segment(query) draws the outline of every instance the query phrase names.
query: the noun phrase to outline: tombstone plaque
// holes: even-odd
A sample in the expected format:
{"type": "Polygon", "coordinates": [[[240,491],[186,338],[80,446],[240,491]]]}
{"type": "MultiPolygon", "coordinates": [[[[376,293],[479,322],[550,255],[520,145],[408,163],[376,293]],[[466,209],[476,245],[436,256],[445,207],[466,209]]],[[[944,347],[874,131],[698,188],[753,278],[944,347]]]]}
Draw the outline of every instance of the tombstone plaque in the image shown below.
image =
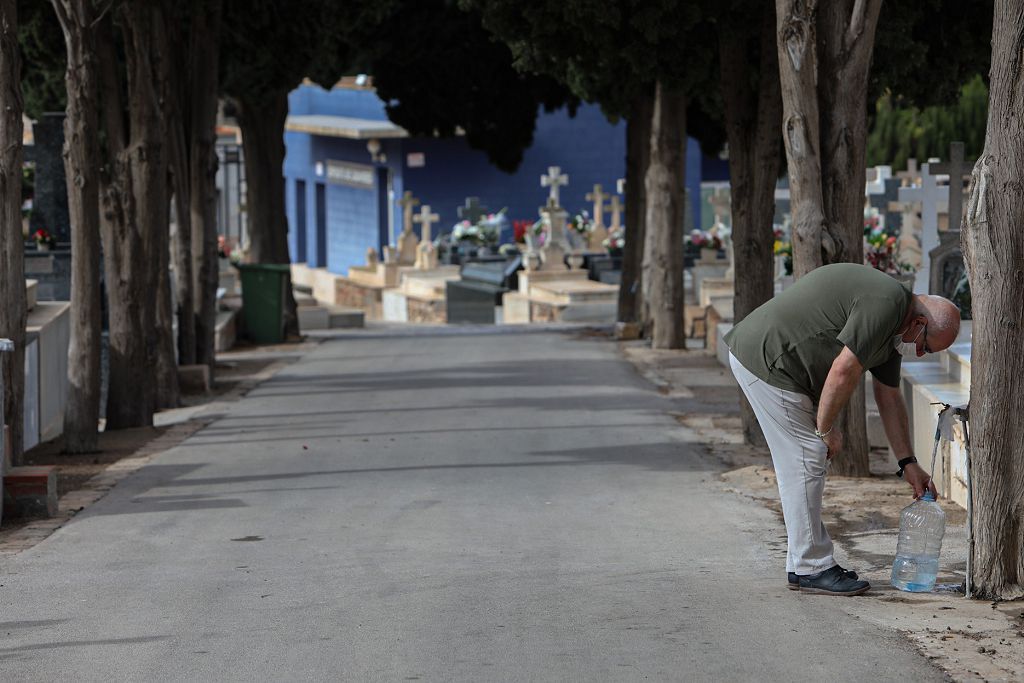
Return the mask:
{"type": "Polygon", "coordinates": [[[35,186],[33,202],[33,209],[30,219],[30,234],[39,229],[44,229],[55,237],[58,242],[70,242],[70,221],[67,200],[67,190],[63,154],[64,133],[63,128],[65,116],[64,112],[48,112],[43,114],[33,126],[34,142],[29,156],[35,164],[35,186]]]}

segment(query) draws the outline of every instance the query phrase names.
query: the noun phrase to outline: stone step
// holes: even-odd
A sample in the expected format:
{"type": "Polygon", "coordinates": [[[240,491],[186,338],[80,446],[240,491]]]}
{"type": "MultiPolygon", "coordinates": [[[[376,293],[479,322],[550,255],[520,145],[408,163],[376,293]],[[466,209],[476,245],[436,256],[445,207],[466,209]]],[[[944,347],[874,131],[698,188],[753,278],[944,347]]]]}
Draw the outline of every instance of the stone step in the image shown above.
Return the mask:
{"type": "Polygon", "coordinates": [[[24,466],[10,468],[3,476],[3,517],[54,517],[58,511],[58,505],[56,483],[56,468],[52,466],[24,466]]]}
{"type": "Polygon", "coordinates": [[[300,332],[329,329],[330,327],[330,314],[326,307],[314,304],[308,304],[299,303],[297,310],[300,332]]]}
{"type": "Polygon", "coordinates": [[[318,306],[319,302],[311,294],[294,291],[294,296],[297,306],[301,307],[308,306],[318,306]]]}
{"type": "Polygon", "coordinates": [[[365,327],[365,312],[359,309],[348,307],[334,305],[325,307],[328,313],[328,327],[332,329],[355,328],[361,328],[365,327]]]}

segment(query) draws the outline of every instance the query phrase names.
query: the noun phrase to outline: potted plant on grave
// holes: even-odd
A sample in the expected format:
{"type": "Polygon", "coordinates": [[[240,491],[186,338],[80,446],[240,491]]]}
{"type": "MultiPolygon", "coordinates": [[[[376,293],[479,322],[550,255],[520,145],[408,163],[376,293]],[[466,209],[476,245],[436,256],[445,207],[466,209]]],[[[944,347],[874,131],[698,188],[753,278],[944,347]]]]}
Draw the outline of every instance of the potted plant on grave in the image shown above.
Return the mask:
{"type": "Polygon", "coordinates": [[[57,246],[57,242],[56,237],[43,228],[39,228],[32,234],[32,238],[35,243],[38,250],[41,251],[49,251],[57,246]]]}
{"type": "Polygon", "coordinates": [[[780,227],[774,230],[774,237],[773,252],[776,258],[776,279],[783,277],[791,277],[793,274],[793,250],[791,242],[787,240],[783,230],[780,227]]]}
{"type": "Polygon", "coordinates": [[[723,242],[719,236],[710,232],[695,229],[687,236],[686,241],[687,247],[699,250],[699,258],[703,261],[707,261],[716,260],[719,252],[723,247],[723,242]]]}
{"type": "Polygon", "coordinates": [[[866,222],[864,232],[864,244],[865,264],[888,274],[902,282],[913,285],[915,277],[915,270],[908,264],[900,261],[896,236],[887,234],[876,222],[866,222]]]}
{"type": "Polygon", "coordinates": [[[572,217],[566,224],[565,235],[567,241],[572,251],[584,251],[589,243],[589,234],[594,230],[594,223],[585,209],[572,217]]]}
{"type": "Polygon", "coordinates": [[[620,227],[610,231],[607,238],[603,240],[602,245],[611,257],[617,258],[622,256],[625,243],[625,236],[624,229],[620,227]]]}

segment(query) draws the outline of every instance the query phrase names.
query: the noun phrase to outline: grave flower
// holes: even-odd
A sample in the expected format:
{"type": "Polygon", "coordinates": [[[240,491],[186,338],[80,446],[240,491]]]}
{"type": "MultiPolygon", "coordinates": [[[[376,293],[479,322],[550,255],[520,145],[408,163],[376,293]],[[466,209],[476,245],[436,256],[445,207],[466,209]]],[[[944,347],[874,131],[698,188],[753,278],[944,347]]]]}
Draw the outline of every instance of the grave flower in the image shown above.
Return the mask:
{"type": "Polygon", "coordinates": [[[620,227],[609,232],[608,237],[602,241],[602,246],[608,251],[610,255],[618,255],[624,249],[625,243],[625,237],[624,230],[620,227]]]}
{"type": "Polygon", "coordinates": [[[783,231],[777,228],[774,233],[775,237],[774,241],[773,250],[776,257],[782,257],[784,275],[793,275],[793,263],[792,259],[793,251],[791,242],[788,241],[783,231]]]}
{"type": "Polygon", "coordinates": [[[720,237],[707,231],[694,229],[686,238],[686,245],[699,249],[703,249],[716,250],[721,249],[723,245],[720,237]]]}
{"type": "Polygon", "coordinates": [[[914,269],[908,264],[900,261],[897,245],[897,237],[889,234],[877,227],[866,226],[864,232],[864,241],[865,263],[878,270],[894,276],[900,276],[914,274],[914,269]]]}
{"type": "Polygon", "coordinates": [[[42,250],[48,250],[56,247],[57,243],[56,237],[43,228],[39,228],[32,234],[32,238],[35,242],[38,248],[42,250]]]}
{"type": "Polygon", "coordinates": [[[568,228],[584,236],[593,231],[594,227],[594,223],[592,219],[590,219],[589,214],[586,210],[584,210],[572,217],[568,225],[568,228]]]}

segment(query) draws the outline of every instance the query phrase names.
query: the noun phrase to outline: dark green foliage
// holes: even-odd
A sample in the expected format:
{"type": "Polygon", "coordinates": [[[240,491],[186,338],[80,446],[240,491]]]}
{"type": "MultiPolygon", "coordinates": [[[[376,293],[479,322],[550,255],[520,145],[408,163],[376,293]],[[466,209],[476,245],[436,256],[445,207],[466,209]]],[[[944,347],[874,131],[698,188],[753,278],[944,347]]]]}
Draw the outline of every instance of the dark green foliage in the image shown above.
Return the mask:
{"type": "Polygon", "coordinates": [[[66,99],[65,79],[66,51],[62,30],[50,2],[46,0],[18,0],[19,25],[18,29],[19,43],[22,53],[22,88],[26,115],[36,120],[45,111],[64,111],[66,99]]]}
{"type": "Polygon", "coordinates": [[[234,96],[244,96],[255,100],[291,90],[316,70],[339,75],[344,66],[336,62],[346,54],[325,50],[327,46],[334,45],[332,36],[338,30],[338,4],[329,0],[305,0],[301,3],[283,0],[225,0],[221,47],[222,87],[225,93],[234,96]]]}
{"type": "Polygon", "coordinates": [[[599,104],[610,119],[625,117],[637,96],[652,91],[656,80],[686,90],[688,97],[688,133],[698,138],[707,154],[719,151],[724,141],[717,74],[717,48],[714,38],[714,15],[708,11],[710,3],[681,0],[577,0],[573,2],[550,1],[524,3],[517,0],[459,0],[460,6],[480,10],[485,28],[510,47],[517,67],[524,72],[546,74],[567,85],[579,98],[599,104]]]}
{"type": "Polygon", "coordinates": [[[521,73],[514,68],[512,54],[507,46],[492,39],[482,27],[479,13],[462,11],[450,0],[424,0],[395,7],[387,16],[350,24],[348,41],[361,47],[359,66],[373,76],[378,95],[386,102],[389,119],[416,135],[452,136],[461,128],[470,147],[484,151],[495,166],[510,173],[519,166],[524,151],[532,144],[538,107],[552,110],[568,103],[572,109],[576,104],[567,90],[552,78],[521,73]]]}
{"type": "Polygon", "coordinates": [[[976,76],[960,89],[958,101],[950,106],[930,106],[923,109],[907,105],[905,101],[887,94],[879,99],[868,139],[868,165],[888,164],[898,169],[906,168],[907,158],[915,158],[920,161],[933,157],[948,159],[950,142],[962,140],[965,144],[965,157],[972,159],[980,155],[984,147],[987,118],[988,90],[980,75],[976,76]]]}
{"type": "Polygon", "coordinates": [[[960,88],[978,74],[988,75],[991,56],[991,40],[993,24],[993,0],[899,0],[883,2],[876,37],[871,74],[869,97],[873,100],[889,92],[906,102],[921,107],[952,104],[957,101],[960,88]]]}

